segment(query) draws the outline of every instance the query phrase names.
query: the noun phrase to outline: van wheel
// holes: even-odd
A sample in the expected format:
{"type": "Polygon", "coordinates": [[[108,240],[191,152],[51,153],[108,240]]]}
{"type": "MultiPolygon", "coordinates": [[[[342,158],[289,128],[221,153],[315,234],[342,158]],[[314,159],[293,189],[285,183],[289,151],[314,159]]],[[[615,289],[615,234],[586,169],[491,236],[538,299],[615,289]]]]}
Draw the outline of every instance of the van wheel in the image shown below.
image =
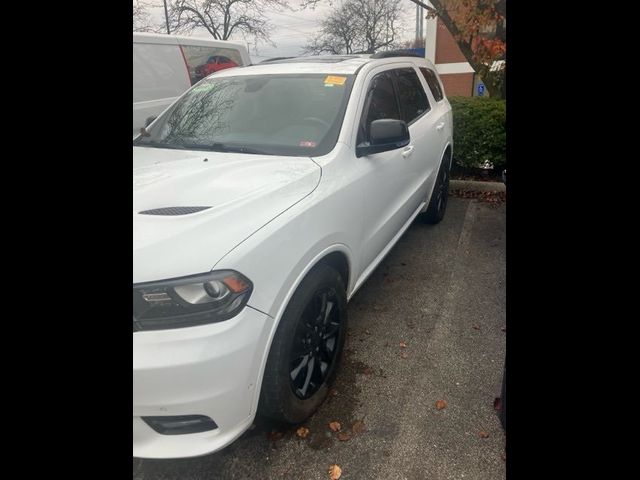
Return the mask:
{"type": "Polygon", "coordinates": [[[301,283],[291,299],[280,322],[271,346],[266,366],[260,395],[259,412],[263,415],[279,421],[290,423],[300,423],[313,414],[326,397],[329,386],[336,372],[345,339],[347,316],[346,307],[347,303],[344,282],[339,273],[333,268],[320,263],[311,270],[301,283]]]}
{"type": "Polygon", "coordinates": [[[445,157],[441,163],[441,164],[433,191],[426,211],[421,216],[421,220],[426,223],[433,224],[439,223],[444,217],[448,200],[450,171],[449,168],[449,160],[445,157]]]}

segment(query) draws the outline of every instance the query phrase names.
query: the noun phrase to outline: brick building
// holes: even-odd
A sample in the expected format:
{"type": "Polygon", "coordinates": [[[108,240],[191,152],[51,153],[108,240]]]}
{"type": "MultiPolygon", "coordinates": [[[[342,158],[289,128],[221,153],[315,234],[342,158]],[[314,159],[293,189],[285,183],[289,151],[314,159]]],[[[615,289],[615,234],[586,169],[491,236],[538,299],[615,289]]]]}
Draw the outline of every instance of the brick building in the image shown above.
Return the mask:
{"type": "MultiPolygon", "coordinates": [[[[426,19],[425,57],[434,63],[444,85],[446,96],[474,96],[478,94],[477,84],[481,82],[476,76],[475,72],[460,50],[455,40],[445,25],[438,18],[426,19]]],[[[484,96],[489,95],[485,89],[484,96]]]]}

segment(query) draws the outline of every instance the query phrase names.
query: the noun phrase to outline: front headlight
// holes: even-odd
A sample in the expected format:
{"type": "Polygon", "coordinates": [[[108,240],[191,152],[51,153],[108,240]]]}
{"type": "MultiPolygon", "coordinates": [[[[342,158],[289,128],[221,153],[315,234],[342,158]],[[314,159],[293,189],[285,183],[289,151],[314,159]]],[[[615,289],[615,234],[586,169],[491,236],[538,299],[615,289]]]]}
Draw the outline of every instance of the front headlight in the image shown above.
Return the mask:
{"type": "Polygon", "coordinates": [[[223,270],[198,275],[156,282],[141,283],[133,285],[133,317],[134,331],[169,329],[200,325],[227,320],[238,314],[246,304],[251,294],[253,286],[251,281],[238,272],[227,270],[223,270]]]}

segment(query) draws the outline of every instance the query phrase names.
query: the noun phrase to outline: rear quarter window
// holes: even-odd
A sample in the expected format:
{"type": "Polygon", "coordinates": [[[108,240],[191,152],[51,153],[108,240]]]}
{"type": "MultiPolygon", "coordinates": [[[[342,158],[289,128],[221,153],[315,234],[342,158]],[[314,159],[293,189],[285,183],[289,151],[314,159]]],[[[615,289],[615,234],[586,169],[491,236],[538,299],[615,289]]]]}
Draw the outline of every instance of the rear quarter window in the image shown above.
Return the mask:
{"type": "Polygon", "coordinates": [[[444,95],[436,74],[433,70],[421,66],[420,70],[428,85],[437,103],[443,99],[444,95]]]}

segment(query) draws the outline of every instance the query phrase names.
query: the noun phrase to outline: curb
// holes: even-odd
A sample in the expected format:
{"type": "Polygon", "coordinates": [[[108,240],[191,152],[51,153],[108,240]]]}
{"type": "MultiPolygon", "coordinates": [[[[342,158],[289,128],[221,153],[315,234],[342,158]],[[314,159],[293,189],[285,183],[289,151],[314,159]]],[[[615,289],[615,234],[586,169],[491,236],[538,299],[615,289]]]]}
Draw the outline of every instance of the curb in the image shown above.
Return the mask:
{"type": "Polygon", "coordinates": [[[488,192],[506,192],[506,185],[501,182],[467,181],[469,180],[456,180],[450,179],[449,191],[458,190],[465,191],[488,192]]]}

